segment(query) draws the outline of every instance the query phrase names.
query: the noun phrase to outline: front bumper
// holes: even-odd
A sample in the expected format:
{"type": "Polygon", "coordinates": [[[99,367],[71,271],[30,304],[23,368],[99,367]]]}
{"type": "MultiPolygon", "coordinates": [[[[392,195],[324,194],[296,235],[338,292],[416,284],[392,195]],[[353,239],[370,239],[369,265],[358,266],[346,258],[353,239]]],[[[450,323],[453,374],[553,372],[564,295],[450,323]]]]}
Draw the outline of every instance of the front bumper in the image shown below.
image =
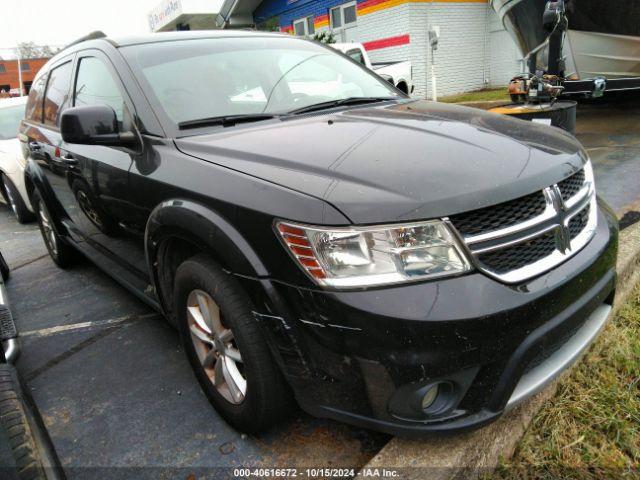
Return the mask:
{"type": "Polygon", "coordinates": [[[615,265],[617,250],[617,220],[606,206],[600,204],[596,235],[581,251],[553,270],[519,285],[506,285],[479,273],[438,281],[387,288],[345,292],[310,290],[268,280],[243,280],[254,299],[257,317],[264,325],[275,354],[302,407],[312,414],[403,436],[424,436],[430,433],[458,432],[482,426],[541,389],[578,358],[604,325],[611,309],[615,288],[615,265]],[[447,408],[431,416],[415,408],[417,392],[434,383],[443,382],[452,386],[447,408]]]}

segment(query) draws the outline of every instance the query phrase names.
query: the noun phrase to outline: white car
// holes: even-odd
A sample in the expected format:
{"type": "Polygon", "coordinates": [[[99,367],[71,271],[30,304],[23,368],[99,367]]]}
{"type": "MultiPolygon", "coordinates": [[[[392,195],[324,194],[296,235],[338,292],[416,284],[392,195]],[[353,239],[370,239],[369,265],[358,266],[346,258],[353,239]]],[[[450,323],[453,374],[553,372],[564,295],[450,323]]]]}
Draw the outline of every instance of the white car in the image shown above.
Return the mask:
{"type": "Polygon", "coordinates": [[[26,191],[24,179],[24,169],[26,164],[23,156],[20,143],[17,137],[20,123],[24,116],[27,97],[0,99],[0,187],[2,195],[15,214],[20,223],[25,223],[34,220],[34,214],[26,191]]]}

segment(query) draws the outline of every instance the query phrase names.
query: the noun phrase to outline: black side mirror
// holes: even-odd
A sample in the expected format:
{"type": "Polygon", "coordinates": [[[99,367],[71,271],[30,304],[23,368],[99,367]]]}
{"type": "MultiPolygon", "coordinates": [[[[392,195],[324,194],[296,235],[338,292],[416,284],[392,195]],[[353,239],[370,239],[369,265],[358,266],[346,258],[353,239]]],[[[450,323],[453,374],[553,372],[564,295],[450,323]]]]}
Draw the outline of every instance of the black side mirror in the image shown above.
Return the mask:
{"type": "Polygon", "coordinates": [[[119,132],[117,117],[114,109],[106,105],[92,105],[69,108],[63,112],[61,118],[61,131],[62,139],[68,143],[91,145],[116,146],[130,147],[136,144],[137,138],[133,132],[119,132]]]}

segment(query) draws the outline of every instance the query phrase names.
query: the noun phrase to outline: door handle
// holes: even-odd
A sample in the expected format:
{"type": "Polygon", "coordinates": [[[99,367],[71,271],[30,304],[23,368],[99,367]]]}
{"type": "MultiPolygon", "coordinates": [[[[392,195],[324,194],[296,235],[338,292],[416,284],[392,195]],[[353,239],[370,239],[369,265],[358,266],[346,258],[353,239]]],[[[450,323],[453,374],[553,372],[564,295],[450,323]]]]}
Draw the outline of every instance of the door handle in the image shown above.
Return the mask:
{"type": "Polygon", "coordinates": [[[67,154],[63,156],[62,155],[61,159],[64,165],[69,166],[74,166],[78,164],[78,160],[73,157],[72,155],[68,154],[67,154]]]}
{"type": "Polygon", "coordinates": [[[38,152],[42,150],[42,147],[38,142],[32,141],[30,142],[29,143],[29,148],[31,151],[38,152]]]}

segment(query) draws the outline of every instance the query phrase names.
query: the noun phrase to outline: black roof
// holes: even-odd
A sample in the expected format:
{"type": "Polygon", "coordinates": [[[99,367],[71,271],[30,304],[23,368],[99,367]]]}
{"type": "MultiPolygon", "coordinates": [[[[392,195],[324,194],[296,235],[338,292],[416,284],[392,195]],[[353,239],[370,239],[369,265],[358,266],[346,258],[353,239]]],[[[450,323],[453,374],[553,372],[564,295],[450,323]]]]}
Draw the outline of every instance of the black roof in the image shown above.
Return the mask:
{"type": "MultiPolygon", "coordinates": [[[[59,58],[74,52],[85,47],[90,48],[95,46],[100,42],[107,42],[116,48],[134,45],[184,40],[222,38],[265,37],[279,38],[286,37],[292,38],[290,35],[278,32],[270,32],[250,30],[238,30],[226,29],[220,30],[179,31],[152,33],[123,37],[112,38],[99,31],[93,32],[71,43],[55,55],[50,61],[55,61],[59,58]]],[[[47,68],[42,68],[36,78],[39,76],[40,72],[44,72],[47,68]]]]}

